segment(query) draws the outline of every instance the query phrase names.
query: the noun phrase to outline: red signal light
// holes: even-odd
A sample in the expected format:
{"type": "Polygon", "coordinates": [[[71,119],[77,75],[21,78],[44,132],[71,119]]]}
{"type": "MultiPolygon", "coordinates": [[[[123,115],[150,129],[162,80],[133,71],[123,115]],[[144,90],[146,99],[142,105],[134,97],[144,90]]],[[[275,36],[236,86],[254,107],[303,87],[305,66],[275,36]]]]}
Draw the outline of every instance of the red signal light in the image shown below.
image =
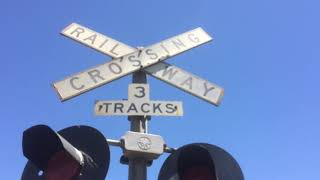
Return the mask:
{"type": "Polygon", "coordinates": [[[194,166],[196,167],[191,167],[185,170],[182,175],[182,180],[217,180],[215,175],[209,167],[205,166],[194,166]]]}
{"type": "Polygon", "coordinates": [[[60,151],[55,154],[48,162],[48,164],[47,168],[44,173],[45,179],[46,180],[73,180],[80,175],[81,169],[81,164],[73,158],[70,154],[65,151],[60,151]]]}

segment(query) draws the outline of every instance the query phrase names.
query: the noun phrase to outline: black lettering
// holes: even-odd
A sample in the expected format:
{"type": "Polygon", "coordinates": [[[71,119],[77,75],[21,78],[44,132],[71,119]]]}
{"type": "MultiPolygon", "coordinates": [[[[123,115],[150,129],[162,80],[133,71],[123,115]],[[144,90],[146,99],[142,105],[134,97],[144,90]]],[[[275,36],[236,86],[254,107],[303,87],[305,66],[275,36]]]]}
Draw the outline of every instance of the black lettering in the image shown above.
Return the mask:
{"type": "Polygon", "coordinates": [[[141,111],[145,113],[149,113],[151,111],[149,110],[145,110],[144,108],[145,106],[149,106],[150,108],[150,104],[148,103],[143,103],[141,106],[141,111]]]}
{"type": "Polygon", "coordinates": [[[161,103],[154,103],[153,106],[153,111],[155,114],[157,109],[159,112],[160,113],[162,113],[162,111],[160,107],[161,105],[161,103]]]}
{"type": "Polygon", "coordinates": [[[166,108],[167,108],[166,112],[168,113],[172,113],[176,112],[177,108],[177,107],[170,103],[168,103],[167,105],[166,103],[166,108]]]}
{"type": "Polygon", "coordinates": [[[72,77],[70,80],[70,84],[72,88],[76,90],[80,90],[84,88],[85,86],[83,84],[79,86],[76,86],[74,83],[74,81],[80,79],[79,77],[72,77]]]}
{"type": "Polygon", "coordinates": [[[120,44],[116,44],[110,51],[112,54],[117,55],[119,54],[115,52],[115,50],[118,46],[120,44]]]}
{"type": "Polygon", "coordinates": [[[138,113],[138,111],[134,103],[131,103],[127,111],[127,113],[128,113],[133,110],[134,111],[137,113],[138,113]]]}
{"type": "Polygon", "coordinates": [[[122,72],[122,68],[120,67],[121,66],[116,63],[110,63],[108,66],[110,71],[114,73],[115,74],[120,74],[122,72]]]}
{"type": "Polygon", "coordinates": [[[75,33],[77,33],[76,37],[78,38],[80,34],[84,32],[85,30],[83,28],[79,27],[77,28],[72,32],[69,34],[72,35],[75,33]]]}
{"type": "Polygon", "coordinates": [[[167,52],[168,56],[170,53],[166,47],[162,44],[159,45],[163,48],[161,49],[163,49],[167,52]]]}
{"type": "Polygon", "coordinates": [[[106,39],[101,43],[102,44],[98,47],[101,48],[110,40],[106,39]]]}
{"type": "Polygon", "coordinates": [[[99,107],[98,111],[101,111],[103,107],[103,105],[99,105],[99,107]]]}
{"type": "Polygon", "coordinates": [[[89,71],[88,73],[92,80],[96,83],[98,83],[97,77],[98,78],[101,80],[105,80],[104,79],[101,75],[100,77],[100,71],[96,69],[89,71]]]}
{"type": "Polygon", "coordinates": [[[167,64],[164,69],[162,75],[162,77],[166,77],[164,76],[168,75],[168,79],[171,80],[178,72],[178,70],[175,70],[174,72],[174,68],[169,68],[172,67],[168,64],[167,64]]]}
{"type": "MultiPolygon", "coordinates": [[[[106,108],[105,112],[108,113],[109,111],[109,105],[113,104],[111,103],[103,103],[103,104],[106,108]]],[[[100,110],[99,109],[99,111],[100,111],[100,110]]]]}
{"type": "Polygon", "coordinates": [[[181,86],[186,85],[187,85],[190,90],[192,90],[192,84],[193,80],[192,77],[190,77],[187,79],[182,83],[181,82],[181,86]]]}
{"type": "Polygon", "coordinates": [[[155,53],[152,53],[152,49],[146,49],[146,51],[145,51],[148,56],[149,54],[149,58],[152,59],[157,59],[158,57],[159,56],[155,53]]]}
{"type": "Polygon", "coordinates": [[[144,49],[139,49],[138,54],[137,58],[138,56],[139,58],[141,54],[143,50],[144,49]]]}
{"type": "Polygon", "coordinates": [[[130,55],[128,58],[129,61],[136,64],[131,64],[135,67],[140,67],[141,65],[141,61],[138,59],[133,59],[136,57],[134,55],[130,55]]]}
{"type": "Polygon", "coordinates": [[[200,41],[200,39],[192,33],[191,33],[189,34],[188,35],[188,39],[191,41],[195,43],[199,43],[200,41]]]}
{"type": "Polygon", "coordinates": [[[82,40],[87,41],[87,40],[91,41],[91,44],[94,44],[97,36],[98,35],[94,34],[82,40]]]}
{"type": "Polygon", "coordinates": [[[206,96],[208,92],[216,88],[212,87],[208,88],[206,81],[204,84],[205,91],[203,95],[204,96],[206,96]]]}
{"type": "Polygon", "coordinates": [[[176,46],[176,48],[180,50],[181,48],[179,47],[186,47],[184,43],[183,45],[183,42],[179,39],[178,38],[175,40],[170,41],[176,46]]]}
{"type": "Polygon", "coordinates": [[[123,110],[124,104],[120,103],[115,103],[114,108],[114,113],[117,113],[118,109],[122,114],[123,112],[123,110]]]}
{"type": "Polygon", "coordinates": [[[146,93],[145,95],[145,88],[140,86],[136,87],[137,90],[138,88],[140,95],[136,94],[133,95],[138,98],[142,98],[145,97],[146,93]]]}

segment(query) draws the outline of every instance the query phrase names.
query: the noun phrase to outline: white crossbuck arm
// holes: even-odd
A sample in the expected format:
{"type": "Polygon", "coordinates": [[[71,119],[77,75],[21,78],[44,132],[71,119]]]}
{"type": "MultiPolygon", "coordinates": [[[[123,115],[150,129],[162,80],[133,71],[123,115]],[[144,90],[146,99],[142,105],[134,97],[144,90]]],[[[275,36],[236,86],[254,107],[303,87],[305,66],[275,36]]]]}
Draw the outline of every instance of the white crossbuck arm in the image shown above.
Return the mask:
{"type": "Polygon", "coordinates": [[[73,23],[62,31],[63,35],[116,59],[68,78],[64,80],[54,83],[54,86],[62,100],[66,100],[121,77],[135,71],[142,69],[147,73],[161,80],[215,105],[219,105],[220,102],[223,95],[223,89],[220,87],[172,65],[160,61],[178,54],[207,42],[211,40],[211,38],[206,32],[199,28],[193,30],[174,37],[148,47],[142,50],[138,50],[125,44],[75,23],[73,23]]]}

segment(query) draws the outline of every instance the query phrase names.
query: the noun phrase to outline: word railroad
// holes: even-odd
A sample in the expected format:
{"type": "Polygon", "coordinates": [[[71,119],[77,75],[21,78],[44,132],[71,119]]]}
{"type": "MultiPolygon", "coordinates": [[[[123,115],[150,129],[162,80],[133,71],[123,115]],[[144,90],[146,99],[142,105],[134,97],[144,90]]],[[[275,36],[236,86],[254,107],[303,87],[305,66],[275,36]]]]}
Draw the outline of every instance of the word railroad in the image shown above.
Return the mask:
{"type": "MultiPolygon", "coordinates": [[[[61,100],[64,101],[96,88],[105,84],[134,72],[141,70],[150,75],[184,91],[196,96],[214,105],[219,105],[223,94],[223,89],[218,86],[170,64],[162,62],[167,59],[212,40],[212,38],[201,28],[197,28],[192,30],[144,48],[134,48],[78,24],[72,23],[62,31],[63,35],[94,49],[113,58],[112,60],[97,66],[76,74],[55,83],[53,85],[61,100]]],[[[121,110],[125,111],[126,108],[131,106],[129,102],[115,102],[110,104],[106,103],[104,109],[110,111],[113,107],[113,113],[117,114],[121,110]]],[[[156,113],[160,106],[165,106],[167,111],[171,112],[173,106],[167,104],[165,105],[159,102],[150,102],[150,104],[140,104],[140,110],[143,111],[144,107],[157,107],[145,111],[156,113]]]]}

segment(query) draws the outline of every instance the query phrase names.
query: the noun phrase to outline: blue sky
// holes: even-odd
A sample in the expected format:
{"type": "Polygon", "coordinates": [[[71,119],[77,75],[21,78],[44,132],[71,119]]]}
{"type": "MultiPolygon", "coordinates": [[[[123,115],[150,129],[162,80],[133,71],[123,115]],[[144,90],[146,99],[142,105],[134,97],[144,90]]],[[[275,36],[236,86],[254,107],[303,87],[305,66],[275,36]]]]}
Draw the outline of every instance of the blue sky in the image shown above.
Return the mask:
{"type": "MultiPolygon", "coordinates": [[[[108,138],[118,139],[130,128],[126,117],[94,117],[93,106],[95,100],[113,100],[127,98],[127,87],[131,80],[130,75],[63,103],[62,104],[51,86],[53,82],[111,59],[93,50],[61,36],[59,32],[73,21],[133,46],[145,46],[198,27],[202,27],[214,38],[212,42],[168,60],[171,63],[225,88],[225,95],[221,105],[216,107],[151,77],[148,79],[151,89],[151,100],[171,100],[184,101],[184,117],[154,117],[150,123],[150,133],[162,135],[170,147],[177,147],[194,142],[205,142],[217,145],[227,150],[237,159],[247,180],[298,180],[319,179],[320,144],[319,140],[320,98],[319,69],[320,47],[319,2],[314,0],[271,0],[265,1],[243,0],[214,1],[210,0],[188,1],[175,0],[147,1],[78,1],[2,0],[0,8],[1,58],[1,106],[0,111],[2,122],[0,139],[3,144],[1,151],[1,179],[13,180],[20,179],[24,167],[27,161],[21,152],[22,133],[26,128],[38,124],[46,124],[57,130],[74,125],[85,124],[97,128],[108,138]]],[[[121,150],[112,146],[111,151],[112,158],[107,179],[127,180],[127,166],[119,164],[121,150]]],[[[165,154],[152,164],[148,172],[149,179],[157,179],[159,170],[167,155],[165,154]]]]}

